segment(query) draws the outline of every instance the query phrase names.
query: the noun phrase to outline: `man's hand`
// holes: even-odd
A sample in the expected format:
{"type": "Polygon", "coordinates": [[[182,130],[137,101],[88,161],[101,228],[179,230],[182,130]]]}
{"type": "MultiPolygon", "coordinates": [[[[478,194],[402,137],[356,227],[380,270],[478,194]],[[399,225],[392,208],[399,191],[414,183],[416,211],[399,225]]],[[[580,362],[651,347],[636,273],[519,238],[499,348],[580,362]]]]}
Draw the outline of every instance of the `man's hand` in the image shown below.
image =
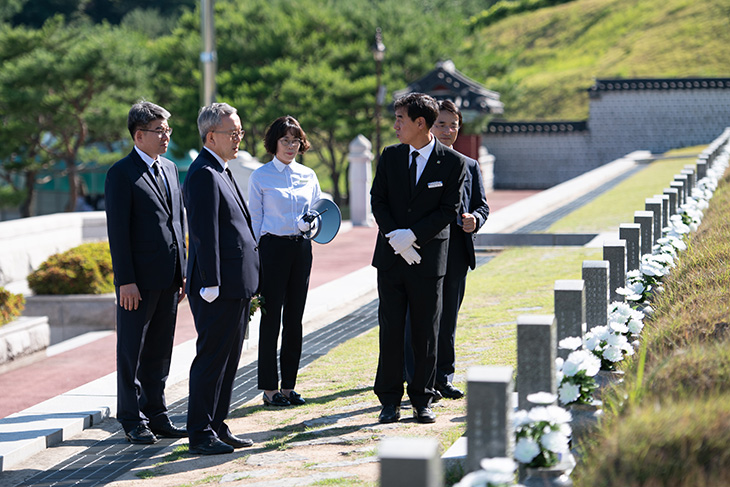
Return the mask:
{"type": "Polygon", "coordinates": [[[126,284],[119,287],[119,306],[128,311],[133,311],[138,309],[139,303],[142,299],[136,283],[129,283],[131,284],[126,284]]]}
{"type": "Polygon", "coordinates": [[[385,235],[389,240],[390,245],[394,250],[396,254],[401,254],[414,244],[416,241],[416,235],[409,229],[397,229],[385,235]]]}
{"type": "Polygon", "coordinates": [[[219,286],[212,287],[202,287],[200,290],[200,295],[206,302],[211,303],[219,296],[219,286]]]}
{"type": "Polygon", "coordinates": [[[182,302],[186,295],[185,291],[186,285],[186,280],[184,277],[182,284],[182,285],[179,291],[178,302],[178,304],[182,302]]]}
{"type": "Polygon", "coordinates": [[[421,260],[421,257],[416,250],[417,246],[414,245],[407,248],[407,249],[400,253],[401,257],[410,265],[419,264],[421,260]]]}
{"type": "Polygon", "coordinates": [[[462,213],[462,227],[465,233],[473,233],[476,229],[476,225],[477,221],[476,217],[472,214],[468,213],[462,213]]]}

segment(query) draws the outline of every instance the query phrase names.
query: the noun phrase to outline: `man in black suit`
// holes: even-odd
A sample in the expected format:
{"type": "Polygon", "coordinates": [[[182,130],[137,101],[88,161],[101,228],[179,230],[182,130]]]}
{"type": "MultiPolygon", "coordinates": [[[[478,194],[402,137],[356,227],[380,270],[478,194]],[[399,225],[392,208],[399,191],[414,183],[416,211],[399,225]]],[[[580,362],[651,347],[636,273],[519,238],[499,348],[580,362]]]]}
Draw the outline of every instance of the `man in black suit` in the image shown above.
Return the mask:
{"type": "Polygon", "coordinates": [[[164,392],[170,365],[178,303],[185,297],[184,286],[186,262],[183,202],[177,167],[161,155],[166,153],[172,131],[168,124],[169,112],[160,106],[144,101],[131,106],[128,116],[128,128],[135,144],[131,153],[114,164],[108,171],[105,184],[105,199],[108,233],[117,297],[117,372],[118,404],[117,417],[124,429],[128,440],[136,444],[152,444],[160,437],[186,437],[186,431],[173,425],[169,418],[164,392]]]}
{"type": "MultiPolygon", "coordinates": [[[[471,158],[465,157],[466,168],[465,179],[461,197],[461,202],[457,219],[451,223],[447,269],[443,285],[443,308],[438,337],[435,389],[445,398],[456,399],[463,397],[463,392],[454,386],[452,382],[455,369],[455,333],[459,310],[464,297],[468,268],[475,269],[476,263],[474,244],[475,236],[488,217],[489,211],[479,165],[477,161],[471,158]]],[[[439,101],[439,115],[431,131],[441,143],[451,148],[456,140],[462,124],[462,115],[457,106],[449,100],[439,101]]]]}
{"type": "Polygon", "coordinates": [[[374,389],[383,407],[379,417],[381,424],[400,420],[400,403],[403,393],[404,339],[406,312],[410,308],[412,328],[412,347],[415,361],[414,374],[407,391],[413,407],[414,416],[418,422],[431,423],[436,419],[430,406],[434,391],[437,332],[440,320],[443,277],[446,272],[449,241],[449,224],[456,219],[464,177],[464,160],[460,154],[444,146],[431,134],[430,129],[439,114],[436,101],[428,95],[413,93],[396,100],[394,129],[401,144],[386,147],[380,157],[371,191],[371,205],[379,230],[372,263],[378,270],[380,356],[374,389]]]}
{"type": "Polygon", "coordinates": [[[231,453],[233,449],[254,445],[251,440],[234,436],[224,421],[228,414],[235,376],[248,323],[251,297],[257,292],[259,284],[259,257],[249,212],[240,190],[228,167],[228,161],[236,158],[240,142],[244,135],[236,109],[225,103],[215,103],[200,109],[197,124],[204,146],[199,155],[190,167],[183,186],[184,196],[188,214],[190,244],[187,290],[198,336],[196,344],[197,353],[190,370],[188,420],[187,425],[191,453],[206,454],[231,453]]]}

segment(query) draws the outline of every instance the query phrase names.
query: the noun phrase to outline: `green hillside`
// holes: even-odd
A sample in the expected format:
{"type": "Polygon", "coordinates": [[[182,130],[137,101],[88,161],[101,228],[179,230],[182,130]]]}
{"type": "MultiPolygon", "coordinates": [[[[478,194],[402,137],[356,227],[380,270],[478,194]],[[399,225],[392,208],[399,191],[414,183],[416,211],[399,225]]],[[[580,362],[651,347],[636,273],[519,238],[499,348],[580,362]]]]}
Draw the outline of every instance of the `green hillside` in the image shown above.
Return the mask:
{"type": "Polygon", "coordinates": [[[588,96],[586,92],[595,78],[648,77],[730,77],[730,28],[730,2],[717,0],[577,0],[569,3],[513,16],[486,27],[476,27],[472,37],[465,42],[464,49],[453,58],[458,68],[501,94],[505,107],[504,118],[508,120],[574,120],[588,118],[588,96]]]}

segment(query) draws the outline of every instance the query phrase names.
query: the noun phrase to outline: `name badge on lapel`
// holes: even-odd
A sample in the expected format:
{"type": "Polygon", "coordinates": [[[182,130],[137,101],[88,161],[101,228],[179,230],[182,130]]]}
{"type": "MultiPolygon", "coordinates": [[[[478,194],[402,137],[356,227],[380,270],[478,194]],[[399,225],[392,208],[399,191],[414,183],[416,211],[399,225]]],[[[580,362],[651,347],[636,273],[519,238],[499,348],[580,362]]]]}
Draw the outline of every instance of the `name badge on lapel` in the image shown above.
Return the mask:
{"type": "Polygon", "coordinates": [[[441,181],[434,181],[428,183],[428,187],[429,189],[438,188],[443,186],[443,182],[441,181]]]}

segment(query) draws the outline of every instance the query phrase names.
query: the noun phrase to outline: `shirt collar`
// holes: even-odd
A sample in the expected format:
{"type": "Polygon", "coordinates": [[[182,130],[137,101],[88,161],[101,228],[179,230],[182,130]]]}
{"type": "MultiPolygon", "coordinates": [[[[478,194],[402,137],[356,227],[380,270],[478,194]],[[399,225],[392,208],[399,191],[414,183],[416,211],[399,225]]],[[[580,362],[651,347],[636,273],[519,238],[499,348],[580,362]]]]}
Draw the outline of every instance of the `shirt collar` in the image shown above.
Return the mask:
{"type": "Polygon", "coordinates": [[[409,156],[415,151],[419,152],[419,156],[424,158],[427,162],[435,146],[436,137],[434,136],[428,144],[420,149],[416,149],[412,146],[409,146],[409,156]]]}
{"type": "Polygon", "coordinates": [[[274,166],[278,172],[283,172],[288,166],[293,172],[294,168],[293,165],[297,162],[293,161],[289,164],[286,164],[281,161],[275,156],[272,160],[274,166]]]}
{"type": "Polygon", "coordinates": [[[213,151],[207,147],[204,146],[204,149],[208,151],[209,153],[213,155],[216,160],[224,170],[228,168],[228,163],[225,161],[213,151]]]}
{"type": "Polygon", "coordinates": [[[140,149],[135,145],[134,148],[142,159],[145,162],[149,169],[151,169],[152,165],[155,161],[156,160],[150,157],[150,156],[140,149]]]}

